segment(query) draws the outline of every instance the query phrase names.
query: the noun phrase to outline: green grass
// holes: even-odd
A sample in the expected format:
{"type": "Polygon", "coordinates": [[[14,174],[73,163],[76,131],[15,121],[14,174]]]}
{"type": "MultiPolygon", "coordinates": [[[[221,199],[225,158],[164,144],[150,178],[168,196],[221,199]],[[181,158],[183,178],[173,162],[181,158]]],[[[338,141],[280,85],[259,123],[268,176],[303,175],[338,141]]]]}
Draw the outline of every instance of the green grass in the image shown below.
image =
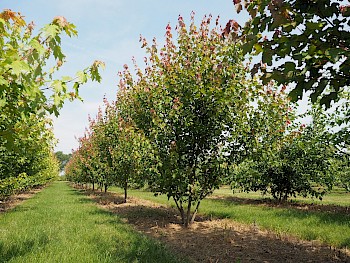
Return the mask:
{"type": "Polygon", "coordinates": [[[49,262],[75,262],[105,262],[181,262],[161,244],[142,235],[133,230],[115,215],[99,208],[85,196],[70,187],[64,182],[56,182],[12,210],[0,215],[0,262],[23,262],[28,263],[49,262]]]}
{"type": "MultiPolygon", "coordinates": [[[[290,234],[306,240],[318,240],[337,247],[350,247],[350,213],[311,211],[300,210],[295,208],[282,208],[248,204],[244,204],[230,200],[224,200],[206,199],[202,201],[199,212],[205,215],[211,215],[220,218],[228,218],[246,224],[252,224],[254,221],[260,228],[270,230],[282,234],[290,234]]],[[[155,196],[151,193],[139,190],[130,190],[129,195],[145,199],[175,207],[172,200],[168,201],[166,196],[155,196]]],[[[111,190],[122,193],[121,189],[115,188],[111,190]]]]}
{"type": "MultiPolygon", "coordinates": [[[[341,188],[334,188],[331,192],[324,196],[322,200],[315,198],[302,198],[304,197],[289,198],[294,202],[312,204],[336,205],[341,206],[350,206],[350,193],[345,191],[345,189],[341,188]]],[[[213,195],[228,196],[233,196],[241,198],[259,199],[270,198],[272,197],[268,195],[263,196],[260,192],[249,192],[251,193],[240,192],[237,190],[235,190],[234,195],[231,187],[225,186],[217,190],[215,190],[213,195]]]]}

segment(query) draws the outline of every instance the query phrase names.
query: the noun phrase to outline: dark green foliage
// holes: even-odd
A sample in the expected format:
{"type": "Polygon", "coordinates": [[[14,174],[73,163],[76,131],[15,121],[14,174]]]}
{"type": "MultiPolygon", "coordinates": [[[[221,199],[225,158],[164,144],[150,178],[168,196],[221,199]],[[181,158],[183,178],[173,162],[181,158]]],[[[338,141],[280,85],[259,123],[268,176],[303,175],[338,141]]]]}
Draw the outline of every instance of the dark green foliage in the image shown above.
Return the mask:
{"type": "Polygon", "coordinates": [[[330,135],[325,128],[325,122],[319,110],[313,109],[312,114],[314,118],[312,123],[307,127],[294,131],[290,131],[281,138],[273,142],[269,147],[265,146],[255,155],[251,159],[236,167],[233,178],[233,187],[239,187],[245,191],[261,191],[266,194],[269,193],[276,199],[283,201],[290,197],[295,197],[298,195],[305,197],[310,196],[320,198],[331,189],[335,181],[336,173],[336,169],[333,164],[336,151],[334,146],[330,140],[330,135]]]}
{"type": "Polygon", "coordinates": [[[65,167],[65,166],[68,162],[70,159],[72,155],[73,154],[66,154],[61,151],[57,151],[59,152],[55,152],[55,155],[59,162],[60,166],[60,171],[63,171],[65,167]]]}
{"type": "MultiPolygon", "coordinates": [[[[316,1],[312,0],[290,0],[286,1],[278,0],[251,0],[246,2],[246,8],[252,19],[244,26],[242,37],[247,40],[244,51],[262,55],[262,62],[255,65],[252,73],[259,71],[264,74],[262,80],[267,84],[271,79],[285,85],[292,83],[297,85],[291,89],[290,95],[294,101],[300,99],[305,91],[311,91],[311,101],[315,103],[319,97],[320,103],[329,106],[331,102],[338,99],[338,94],[348,87],[350,83],[350,52],[349,48],[350,42],[350,33],[349,29],[350,19],[350,5],[342,6],[341,1],[323,0],[316,1]]],[[[236,0],[236,8],[241,9],[241,1],[236,0]]]]}

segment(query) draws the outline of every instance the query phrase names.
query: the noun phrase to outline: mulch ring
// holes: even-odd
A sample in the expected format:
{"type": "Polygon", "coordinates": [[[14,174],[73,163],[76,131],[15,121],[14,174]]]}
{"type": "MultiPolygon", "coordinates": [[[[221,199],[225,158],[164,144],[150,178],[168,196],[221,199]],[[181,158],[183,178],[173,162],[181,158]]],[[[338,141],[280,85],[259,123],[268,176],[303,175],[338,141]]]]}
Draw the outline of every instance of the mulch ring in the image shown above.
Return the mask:
{"type": "Polygon", "coordinates": [[[261,230],[258,226],[241,224],[227,219],[212,219],[204,217],[198,217],[195,223],[186,229],[181,225],[177,210],[145,200],[134,198],[128,199],[128,203],[123,203],[123,197],[114,193],[106,193],[87,191],[85,193],[102,207],[111,211],[121,217],[138,231],[143,233],[162,242],[175,253],[188,259],[193,262],[241,262],[319,262],[350,262],[350,251],[344,249],[340,250],[320,243],[316,241],[305,241],[283,234],[277,234],[270,231],[261,230]]]}
{"type": "Polygon", "coordinates": [[[0,200],[0,214],[12,209],[20,204],[24,201],[30,198],[40,191],[45,187],[43,186],[41,187],[37,187],[33,189],[7,197],[5,200],[0,200]]]}

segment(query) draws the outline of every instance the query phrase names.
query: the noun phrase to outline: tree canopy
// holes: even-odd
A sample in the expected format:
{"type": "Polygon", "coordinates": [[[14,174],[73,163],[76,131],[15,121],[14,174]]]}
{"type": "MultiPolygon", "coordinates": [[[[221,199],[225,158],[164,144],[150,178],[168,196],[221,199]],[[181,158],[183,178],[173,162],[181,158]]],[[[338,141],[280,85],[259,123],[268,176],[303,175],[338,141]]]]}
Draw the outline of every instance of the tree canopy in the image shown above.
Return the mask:
{"type": "Polygon", "coordinates": [[[100,76],[98,70],[103,63],[96,60],[93,65],[77,73],[74,77],[66,76],[59,78],[54,77],[65,62],[65,56],[61,48],[61,35],[76,36],[77,32],[74,25],[68,22],[65,18],[60,16],[56,17],[48,24],[38,31],[34,29],[34,22],[27,24],[20,13],[5,9],[0,14],[0,198],[11,194],[16,191],[45,183],[58,175],[58,162],[52,151],[56,141],[52,129],[52,122],[48,115],[54,114],[58,116],[60,110],[66,100],[80,99],[79,94],[79,87],[90,79],[100,81],[100,76]]]}
{"type": "MultiPolygon", "coordinates": [[[[340,93],[347,89],[350,83],[350,52],[349,48],[350,40],[350,6],[348,1],[318,0],[290,0],[286,1],[278,0],[249,0],[245,1],[233,0],[239,13],[244,5],[251,18],[242,29],[240,36],[245,39],[244,52],[251,52],[255,55],[261,55],[263,61],[254,65],[252,73],[261,72],[264,84],[272,80],[282,85],[295,84],[291,89],[290,96],[294,102],[303,96],[303,92],[310,92],[312,102],[316,102],[319,97],[319,102],[329,107],[332,101],[338,101],[340,93]]],[[[234,23],[230,22],[227,27],[229,31],[234,23]]]]}

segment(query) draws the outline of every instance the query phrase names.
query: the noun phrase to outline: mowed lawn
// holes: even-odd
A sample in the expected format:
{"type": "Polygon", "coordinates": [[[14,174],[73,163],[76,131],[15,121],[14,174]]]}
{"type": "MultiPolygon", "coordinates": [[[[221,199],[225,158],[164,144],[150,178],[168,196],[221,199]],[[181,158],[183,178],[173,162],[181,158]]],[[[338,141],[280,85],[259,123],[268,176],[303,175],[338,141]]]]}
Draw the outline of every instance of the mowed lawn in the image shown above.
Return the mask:
{"type": "MultiPolygon", "coordinates": [[[[330,245],[342,248],[350,248],[350,194],[342,191],[334,193],[327,197],[325,204],[333,206],[329,209],[317,209],[308,209],[307,206],[312,206],[311,201],[320,206],[321,201],[309,200],[302,207],[294,206],[277,206],[264,205],[264,201],[257,204],[253,202],[244,202],[253,199],[261,199],[261,195],[255,194],[245,194],[233,195],[231,189],[229,194],[228,189],[223,189],[214,193],[213,198],[207,198],[202,201],[199,211],[202,215],[213,216],[219,218],[228,218],[249,225],[253,224],[263,229],[270,230],[278,234],[295,236],[305,240],[317,240],[330,245]],[[222,197],[215,199],[215,195],[222,197]],[[231,198],[236,196],[238,199],[231,198]],[[334,205],[334,211],[331,209],[334,205]]],[[[175,207],[175,205],[171,198],[169,201],[165,195],[156,196],[148,191],[140,190],[130,190],[128,195],[175,207]]],[[[122,189],[114,187],[110,189],[122,195],[122,189]]],[[[294,202],[300,203],[306,200],[298,199],[294,202]]]]}
{"type": "Polygon", "coordinates": [[[153,262],[181,262],[162,245],[134,231],[118,217],[107,211],[98,208],[94,202],[70,187],[64,182],[56,182],[12,210],[5,213],[0,214],[0,262],[18,262],[33,263],[43,262],[47,263],[54,262],[75,262],[153,262]]]}

